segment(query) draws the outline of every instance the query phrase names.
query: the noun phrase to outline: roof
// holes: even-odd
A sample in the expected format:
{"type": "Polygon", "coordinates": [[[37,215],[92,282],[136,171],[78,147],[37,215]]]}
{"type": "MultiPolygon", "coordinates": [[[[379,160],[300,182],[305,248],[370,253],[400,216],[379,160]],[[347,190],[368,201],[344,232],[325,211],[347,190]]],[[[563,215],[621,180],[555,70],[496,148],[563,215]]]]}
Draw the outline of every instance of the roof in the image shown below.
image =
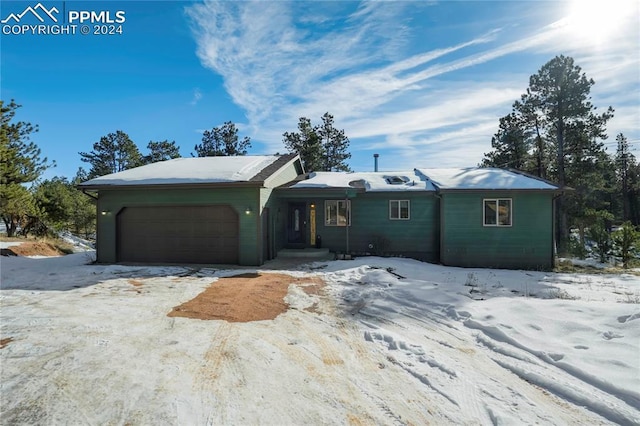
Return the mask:
{"type": "Polygon", "coordinates": [[[346,189],[351,188],[360,189],[366,192],[423,191],[472,190],[557,190],[558,187],[544,180],[516,171],[493,168],[477,168],[415,169],[411,171],[389,172],[320,172],[310,173],[307,179],[297,180],[287,185],[288,188],[301,189],[346,189]]]}
{"type": "Polygon", "coordinates": [[[518,172],[510,170],[494,168],[447,168],[443,169],[416,169],[416,173],[421,175],[436,186],[440,190],[556,190],[559,188],[544,180],[518,172]]]}
{"type": "Polygon", "coordinates": [[[279,170],[284,166],[294,159],[298,157],[298,154],[283,154],[275,161],[268,166],[263,169],[250,179],[250,181],[257,182],[263,182],[279,170]]]}
{"type": "Polygon", "coordinates": [[[435,187],[422,176],[418,175],[415,171],[403,171],[399,172],[314,172],[309,174],[309,178],[305,180],[299,181],[288,187],[296,189],[306,188],[321,189],[362,189],[367,192],[421,191],[436,191],[435,187]]]}
{"type": "Polygon", "coordinates": [[[179,158],[155,163],[96,178],[83,183],[79,186],[85,188],[111,186],[125,186],[148,185],[224,183],[262,182],[294,158],[296,154],[280,156],[223,156],[211,157],[179,158]]]}

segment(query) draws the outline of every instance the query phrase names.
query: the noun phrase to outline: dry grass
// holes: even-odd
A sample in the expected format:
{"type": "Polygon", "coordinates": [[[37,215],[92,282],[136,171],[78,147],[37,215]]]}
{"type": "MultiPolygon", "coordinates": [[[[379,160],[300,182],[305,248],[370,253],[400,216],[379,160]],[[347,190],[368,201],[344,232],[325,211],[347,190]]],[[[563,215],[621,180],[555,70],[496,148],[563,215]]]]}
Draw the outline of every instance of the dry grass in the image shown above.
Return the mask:
{"type": "Polygon", "coordinates": [[[18,246],[14,246],[6,249],[18,255],[30,256],[37,255],[53,256],[56,255],[72,254],[74,252],[73,245],[61,239],[51,238],[12,237],[0,236],[0,241],[5,242],[16,242],[25,243],[18,246]]]}
{"type": "Polygon", "coordinates": [[[557,262],[556,266],[553,270],[553,272],[562,273],[574,273],[598,275],[613,274],[619,274],[623,273],[640,276],[640,272],[628,269],[624,269],[620,267],[616,267],[598,268],[590,266],[575,265],[569,261],[566,260],[557,262]]]}

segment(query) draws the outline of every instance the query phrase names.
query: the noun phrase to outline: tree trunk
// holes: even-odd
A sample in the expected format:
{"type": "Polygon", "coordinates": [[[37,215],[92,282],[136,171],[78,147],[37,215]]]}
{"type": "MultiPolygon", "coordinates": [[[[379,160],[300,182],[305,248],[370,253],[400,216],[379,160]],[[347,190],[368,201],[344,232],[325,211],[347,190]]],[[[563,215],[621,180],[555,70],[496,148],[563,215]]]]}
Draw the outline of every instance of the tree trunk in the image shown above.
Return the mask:
{"type": "Polygon", "coordinates": [[[538,118],[536,115],[535,124],[536,131],[537,137],[537,171],[538,177],[543,178],[547,177],[544,171],[543,164],[543,160],[544,154],[543,152],[544,148],[543,144],[543,140],[540,134],[540,131],[538,118]]]}
{"type": "Polygon", "coordinates": [[[12,217],[8,223],[5,221],[6,228],[7,232],[7,237],[13,237],[16,235],[17,225],[16,221],[14,221],[12,217]]]}
{"type": "MultiPolygon", "coordinates": [[[[568,219],[564,201],[565,195],[560,195],[557,200],[557,231],[556,236],[558,251],[558,255],[565,255],[567,252],[569,236],[568,219]]],[[[564,135],[563,107],[561,98],[558,103],[557,139],[557,154],[558,176],[558,184],[561,189],[564,189],[566,185],[565,170],[564,135]]]]}

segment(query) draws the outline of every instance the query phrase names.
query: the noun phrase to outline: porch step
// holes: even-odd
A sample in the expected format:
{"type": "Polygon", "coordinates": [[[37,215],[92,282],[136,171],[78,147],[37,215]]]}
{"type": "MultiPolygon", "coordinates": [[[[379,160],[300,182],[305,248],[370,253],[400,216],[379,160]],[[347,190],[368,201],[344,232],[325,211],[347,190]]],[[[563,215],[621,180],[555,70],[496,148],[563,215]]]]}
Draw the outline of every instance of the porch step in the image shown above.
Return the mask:
{"type": "Polygon", "coordinates": [[[323,259],[329,256],[329,249],[325,248],[306,248],[302,249],[283,249],[278,252],[278,257],[289,258],[314,258],[323,259]]]}

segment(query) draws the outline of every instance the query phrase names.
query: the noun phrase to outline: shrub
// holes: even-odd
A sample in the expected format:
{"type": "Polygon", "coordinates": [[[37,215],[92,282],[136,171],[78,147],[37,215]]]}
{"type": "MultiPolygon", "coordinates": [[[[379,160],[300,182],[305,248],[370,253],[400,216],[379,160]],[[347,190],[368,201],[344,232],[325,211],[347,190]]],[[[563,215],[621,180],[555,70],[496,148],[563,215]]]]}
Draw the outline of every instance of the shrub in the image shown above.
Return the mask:
{"type": "Polygon", "coordinates": [[[631,262],[638,254],[638,245],[640,238],[640,234],[631,223],[632,222],[626,221],[618,230],[613,233],[613,243],[614,255],[621,258],[623,264],[623,268],[628,268],[631,262]]]}
{"type": "Polygon", "coordinates": [[[593,240],[596,244],[595,250],[599,257],[600,263],[607,263],[610,253],[611,255],[612,243],[611,237],[605,226],[601,223],[595,223],[590,227],[588,232],[589,238],[593,240]]]}

